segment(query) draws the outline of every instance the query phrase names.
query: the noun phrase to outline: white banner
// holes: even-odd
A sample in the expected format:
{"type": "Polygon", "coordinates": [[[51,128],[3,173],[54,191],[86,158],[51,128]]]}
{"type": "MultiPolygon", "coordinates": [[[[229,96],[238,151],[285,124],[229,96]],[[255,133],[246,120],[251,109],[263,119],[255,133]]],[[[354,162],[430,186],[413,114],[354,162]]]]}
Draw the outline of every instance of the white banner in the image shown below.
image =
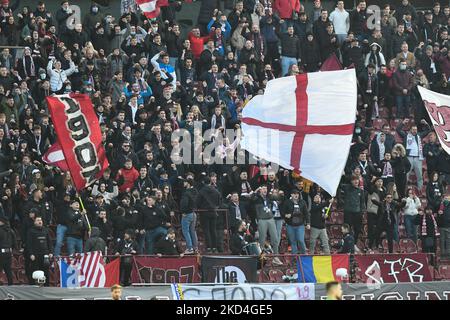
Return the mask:
{"type": "Polygon", "coordinates": [[[183,284],[173,285],[173,296],[186,300],[315,300],[315,284],[309,283],[296,283],[294,284],[250,284],[228,285],[201,285],[183,284]],[[181,298],[176,287],[181,288],[183,294],[181,298]]]}

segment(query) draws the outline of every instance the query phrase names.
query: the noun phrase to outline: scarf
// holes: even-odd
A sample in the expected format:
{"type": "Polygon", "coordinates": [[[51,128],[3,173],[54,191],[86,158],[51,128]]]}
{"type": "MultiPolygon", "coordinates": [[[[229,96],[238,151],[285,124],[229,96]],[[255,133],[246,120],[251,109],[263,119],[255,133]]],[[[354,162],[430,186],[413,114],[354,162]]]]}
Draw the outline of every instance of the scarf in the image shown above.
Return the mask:
{"type": "MultiPolygon", "coordinates": [[[[411,145],[414,143],[416,143],[415,136],[414,136],[409,132],[408,131],[407,137],[407,141],[406,150],[411,149],[411,145]]],[[[421,140],[421,139],[417,134],[418,141],[417,139],[419,160],[423,160],[423,148],[421,140]]]]}
{"type": "MultiPolygon", "coordinates": [[[[423,236],[427,236],[427,227],[426,218],[426,214],[424,214],[422,218],[421,235],[423,236]]],[[[431,217],[433,221],[434,226],[435,234],[436,237],[440,236],[439,230],[438,229],[436,220],[434,216],[435,215],[431,215],[431,217]]]]}
{"type": "Polygon", "coordinates": [[[388,161],[386,161],[384,165],[383,171],[382,178],[393,177],[393,170],[390,162],[388,161]]]}
{"type": "Polygon", "coordinates": [[[35,66],[33,58],[30,56],[24,56],[22,59],[23,66],[24,72],[26,76],[33,77],[36,75],[35,70],[35,66]]]}

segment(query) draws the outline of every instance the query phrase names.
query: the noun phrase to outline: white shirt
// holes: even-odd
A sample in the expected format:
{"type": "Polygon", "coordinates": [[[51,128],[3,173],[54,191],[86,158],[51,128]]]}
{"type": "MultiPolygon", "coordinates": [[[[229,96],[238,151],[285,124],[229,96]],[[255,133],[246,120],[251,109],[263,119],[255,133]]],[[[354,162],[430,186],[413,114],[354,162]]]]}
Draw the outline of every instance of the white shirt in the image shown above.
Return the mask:
{"type": "Polygon", "coordinates": [[[350,25],[349,18],[349,13],[345,10],[340,11],[337,7],[330,15],[329,19],[333,24],[335,31],[336,34],[347,34],[349,30],[350,25]]]}

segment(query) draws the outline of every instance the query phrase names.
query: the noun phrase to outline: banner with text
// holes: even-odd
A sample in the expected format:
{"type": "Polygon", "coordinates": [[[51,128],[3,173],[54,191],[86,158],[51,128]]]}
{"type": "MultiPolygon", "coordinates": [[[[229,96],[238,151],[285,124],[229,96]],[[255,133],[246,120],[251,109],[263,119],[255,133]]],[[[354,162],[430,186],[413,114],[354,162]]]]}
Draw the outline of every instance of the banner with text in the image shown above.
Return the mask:
{"type": "Polygon", "coordinates": [[[185,257],[181,258],[179,257],[169,258],[147,257],[134,257],[133,269],[132,270],[131,279],[133,283],[194,283],[199,282],[199,271],[198,262],[196,257],[185,257]]]}
{"type": "Polygon", "coordinates": [[[257,257],[225,256],[203,256],[201,262],[202,278],[202,282],[211,283],[252,283],[257,282],[257,257]]]}
{"type": "Polygon", "coordinates": [[[181,287],[182,295],[177,294],[177,286],[174,284],[174,289],[173,296],[185,300],[315,300],[315,284],[311,283],[299,283],[297,284],[249,284],[227,285],[188,285],[182,284],[181,287]]]}
{"type": "Polygon", "coordinates": [[[432,277],[428,265],[427,255],[422,253],[418,253],[416,254],[397,254],[393,255],[385,254],[361,255],[354,255],[355,259],[362,271],[362,277],[364,282],[369,283],[389,283],[412,282],[419,282],[432,281],[432,277]]]}

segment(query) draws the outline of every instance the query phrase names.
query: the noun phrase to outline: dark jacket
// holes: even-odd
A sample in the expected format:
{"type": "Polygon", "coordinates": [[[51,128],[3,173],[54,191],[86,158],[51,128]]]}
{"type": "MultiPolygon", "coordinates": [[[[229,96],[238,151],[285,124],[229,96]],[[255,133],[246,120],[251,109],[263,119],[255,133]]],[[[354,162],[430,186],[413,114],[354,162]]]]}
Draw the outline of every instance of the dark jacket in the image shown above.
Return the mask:
{"type": "Polygon", "coordinates": [[[166,216],[162,210],[156,207],[153,207],[143,206],[141,210],[141,218],[142,222],[141,227],[146,230],[149,230],[154,229],[158,227],[162,227],[167,221],[167,217],[166,216]]]}
{"type": "Polygon", "coordinates": [[[411,91],[414,86],[414,78],[412,74],[410,72],[397,70],[393,75],[392,79],[393,93],[396,95],[403,96],[403,89],[407,89],[408,90],[407,95],[411,95],[411,91]]]}
{"type": "Polygon", "coordinates": [[[301,58],[301,49],[300,40],[296,35],[290,36],[287,34],[281,34],[280,37],[282,50],[281,51],[281,55],[284,56],[299,59],[301,58]]]}
{"type": "Polygon", "coordinates": [[[299,226],[307,224],[310,224],[310,213],[308,209],[305,201],[301,199],[298,200],[298,203],[294,203],[293,199],[289,199],[284,202],[283,207],[284,208],[281,213],[285,220],[288,225],[293,226],[299,226]],[[288,214],[292,215],[289,218],[284,217],[288,214]]]}
{"type": "Polygon", "coordinates": [[[311,227],[319,229],[324,229],[325,227],[326,214],[325,213],[327,207],[327,203],[317,203],[313,202],[311,206],[310,214],[311,218],[311,227]]]}
{"type": "Polygon", "coordinates": [[[344,199],[344,212],[348,212],[361,213],[365,208],[365,202],[364,191],[359,188],[355,187],[351,185],[345,185],[344,187],[343,185],[344,199]]]}
{"type": "Polygon", "coordinates": [[[178,243],[175,239],[173,240],[169,239],[169,237],[165,236],[155,243],[155,251],[157,254],[168,255],[178,255],[182,252],[178,243]]]}
{"type": "Polygon", "coordinates": [[[69,208],[66,215],[68,223],[67,227],[68,227],[66,234],[66,236],[76,238],[80,238],[82,239],[87,228],[87,223],[86,218],[79,212],[81,211],[76,211],[71,208],[69,208]]]}
{"type": "Polygon", "coordinates": [[[230,242],[230,249],[232,254],[235,255],[244,255],[247,253],[243,251],[244,246],[250,242],[252,241],[252,240],[251,236],[246,234],[243,232],[234,232],[232,236],[230,242]]]}
{"type": "Polygon", "coordinates": [[[0,227],[0,249],[9,249],[16,248],[16,237],[14,231],[10,228],[9,224],[5,224],[1,226],[0,227]]]}
{"type": "Polygon", "coordinates": [[[91,231],[91,237],[86,241],[84,251],[87,252],[101,251],[103,255],[105,252],[106,242],[100,236],[100,229],[96,227],[93,227],[91,231]]]}
{"type": "Polygon", "coordinates": [[[270,198],[270,197],[263,198],[260,194],[257,194],[252,197],[257,219],[265,220],[273,218],[273,214],[272,210],[273,202],[270,198]]]}
{"type": "Polygon", "coordinates": [[[137,242],[131,239],[128,240],[122,239],[117,243],[115,250],[115,252],[121,254],[119,255],[133,254],[132,251],[135,251],[137,254],[138,249],[138,245],[137,242]]]}
{"type": "Polygon", "coordinates": [[[91,237],[92,235],[93,229],[96,228],[98,228],[99,232],[99,236],[105,241],[107,241],[112,235],[113,225],[112,223],[108,218],[106,222],[103,222],[103,219],[98,218],[93,222],[93,226],[94,228],[92,228],[91,237]]]}
{"type": "Polygon", "coordinates": [[[445,204],[443,201],[439,209],[443,211],[443,214],[439,214],[438,216],[438,220],[437,220],[439,227],[444,228],[450,228],[450,203],[445,204]]]}
{"type": "Polygon", "coordinates": [[[378,211],[381,212],[378,222],[379,228],[383,228],[391,227],[397,224],[399,220],[399,210],[406,205],[406,201],[399,202],[393,201],[388,205],[386,201],[381,202],[376,200],[372,200],[373,203],[382,208],[378,211]]]}
{"type": "Polygon", "coordinates": [[[346,234],[341,241],[340,246],[339,244],[340,249],[339,249],[338,253],[349,253],[353,254],[354,252],[355,240],[353,235],[349,233],[350,234],[346,234]]]}
{"type": "Polygon", "coordinates": [[[199,191],[196,201],[197,203],[197,208],[202,209],[211,210],[218,209],[221,204],[222,199],[221,196],[220,192],[214,187],[210,185],[204,185],[199,191]]]}
{"type": "Polygon", "coordinates": [[[194,188],[189,188],[191,189],[186,189],[183,194],[180,203],[180,208],[181,212],[186,214],[188,213],[192,213],[196,207],[196,200],[198,196],[198,191],[194,188]]]}
{"type": "Polygon", "coordinates": [[[40,227],[34,226],[28,231],[27,242],[27,249],[29,255],[47,255],[53,252],[53,244],[50,237],[48,229],[45,227],[40,227]]]}

